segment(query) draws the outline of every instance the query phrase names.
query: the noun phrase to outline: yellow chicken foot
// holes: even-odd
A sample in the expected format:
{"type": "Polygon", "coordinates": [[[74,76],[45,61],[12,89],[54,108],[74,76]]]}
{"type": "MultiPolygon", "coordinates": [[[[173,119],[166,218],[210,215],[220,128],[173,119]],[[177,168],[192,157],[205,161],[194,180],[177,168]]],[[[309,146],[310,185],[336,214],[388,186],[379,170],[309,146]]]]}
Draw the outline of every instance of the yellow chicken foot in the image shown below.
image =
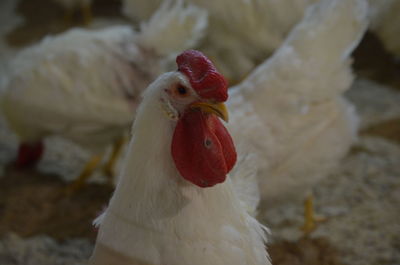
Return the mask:
{"type": "Polygon", "coordinates": [[[312,194],[308,195],[304,203],[304,224],[301,228],[301,229],[304,233],[305,236],[309,235],[312,232],[317,228],[318,223],[320,223],[326,221],[326,217],[316,216],[315,214],[313,202],[314,199],[312,194]]]}
{"type": "Polygon", "coordinates": [[[127,140],[123,137],[122,137],[119,139],[114,143],[112,152],[109,159],[105,165],[103,169],[104,174],[108,177],[108,181],[111,185],[113,183],[113,179],[115,176],[115,171],[114,169],[117,159],[120,155],[123,146],[126,141],[127,140]]]}
{"type": "Polygon", "coordinates": [[[102,155],[95,155],[97,156],[93,156],[85,166],[85,167],[80,176],[69,185],[67,186],[66,191],[66,195],[70,195],[76,192],[85,186],[87,180],[92,174],[95,170],[98,165],[101,161],[102,157],[102,155]]]}
{"type": "Polygon", "coordinates": [[[81,7],[81,12],[83,17],[83,21],[85,25],[89,25],[92,21],[93,16],[92,15],[92,11],[90,3],[88,4],[83,4],[81,7]]]}

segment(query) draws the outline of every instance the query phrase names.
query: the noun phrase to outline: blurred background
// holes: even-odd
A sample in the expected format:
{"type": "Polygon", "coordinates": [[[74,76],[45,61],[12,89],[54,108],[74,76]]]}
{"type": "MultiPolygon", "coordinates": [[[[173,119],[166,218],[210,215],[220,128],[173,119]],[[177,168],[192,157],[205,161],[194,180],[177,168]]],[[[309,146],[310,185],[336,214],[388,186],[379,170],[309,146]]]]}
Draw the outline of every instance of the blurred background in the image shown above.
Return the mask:
{"type": "MultiPolygon", "coordinates": [[[[351,88],[346,92],[345,97],[354,104],[360,119],[359,137],[339,164],[329,175],[313,187],[316,211],[328,218],[311,235],[304,237],[299,229],[303,219],[303,207],[297,203],[284,203],[269,211],[266,218],[261,211],[260,216],[271,230],[269,250],[274,265],[289,264],[350,264],[391,265],[400,264],[400,56],[382,42],[382,37],[370,28],[352,54],[355,80],[351,88]]],[[[36,168],[19,169],[12,164],[18,152],[18,138],[8,125],[0,111],[0,265],[42,264],[84,264],[91,253],[97,232],[90,223],[106,206],[113,190],[105,173],[97,169],[87,185],[70,196],[64,196],[63,192],[85,167],[86,163],[90,158],[91,152],[71,141],[57,136],[45,138],[46,151],[36,168]]],[[[77,27],[99,29],[113,25],[131,25],[134,30],[140,30],[140,21],[148,17],[128,17],[124,15],[121,0],[92,0],[89,12],[82,7],[70,12],[54,0],[1,0],[0,5],[0,79],[0,85],[7,74],[7,63],[22,49],[35,45],[48,35],[61,34],[70,29],[77,27]]],[[[259,64],[270,55],[276,47],[260,55],[256,60],[259,64]]],[[[281,33],[284,37],[292,26],[285,26],[281,33]]],[[[236,75],[230,82],[235,83],[244,77],[236,75]]],[[[400,4],[396,12],[400,15],[400,4]]],[[[114,151],[107,150],[109,156],[114,151]]],[[[116,168],[121,164],[117,160],[116,168]]],[[[397,37],[400,43],[400,33],[397,37]]]]}

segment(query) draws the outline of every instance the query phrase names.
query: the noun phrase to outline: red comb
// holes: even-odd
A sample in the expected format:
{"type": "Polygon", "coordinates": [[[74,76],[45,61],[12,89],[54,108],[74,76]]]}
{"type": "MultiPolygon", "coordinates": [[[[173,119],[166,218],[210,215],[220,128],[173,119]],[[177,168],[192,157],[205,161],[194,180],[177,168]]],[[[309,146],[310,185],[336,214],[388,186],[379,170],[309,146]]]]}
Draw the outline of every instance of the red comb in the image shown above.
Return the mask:
{"type": "Polygon", "coordinates": [[[228,97],[227,88],[227,82],[223,76],[218,72],[213,64],[205,55],[198,51],[194,50],[187,50],[178,56],[176,60],[178,66],[178,70],[186,75],[189,79],[190,83],[193,88],[201,98],[213,100],[218,102],[222,102],[226,101],[228,97]]]}

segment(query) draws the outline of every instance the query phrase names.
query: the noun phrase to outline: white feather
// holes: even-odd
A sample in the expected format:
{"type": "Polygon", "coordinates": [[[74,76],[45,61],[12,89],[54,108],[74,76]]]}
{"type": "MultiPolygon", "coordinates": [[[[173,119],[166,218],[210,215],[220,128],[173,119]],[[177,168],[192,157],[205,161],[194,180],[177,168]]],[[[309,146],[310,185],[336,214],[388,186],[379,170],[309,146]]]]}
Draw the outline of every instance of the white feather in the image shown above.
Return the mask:
{"type": "Polygon", "coordinates": [[[204,35],[208,23],[206,11],[192,5],[185,6],[182,0],[168,0],[163,2],[159,9],[155,12],[147,23],[142,23],[140,27],[142,33],[138,39],[139,44],[145,47],[155,50],[158,55],[165,56],[170,56],[175,57],[176,54],[170,54],[173,53],[177,53],[189,48],[195,46],[204,35]]]}

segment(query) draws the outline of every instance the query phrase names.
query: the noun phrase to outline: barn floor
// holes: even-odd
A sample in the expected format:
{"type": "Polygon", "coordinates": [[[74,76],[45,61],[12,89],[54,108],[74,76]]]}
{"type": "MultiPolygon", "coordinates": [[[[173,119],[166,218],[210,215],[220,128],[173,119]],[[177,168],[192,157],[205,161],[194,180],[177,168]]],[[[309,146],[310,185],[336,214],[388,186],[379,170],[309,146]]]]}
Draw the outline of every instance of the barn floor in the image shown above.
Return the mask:
{"type": "MultiPolygon", "coordinates": [[[[358,78],[346,96],[354,103],[361,118],[361,128],[359,140],[333,173],[314,188],[317,211],[328,218],[310,237],[304,238],[299,231],[302,221],[302,204],[280,205],[272,210],[259,216],[271,230],[269,249],[274,265],[337,265],[342,264],[361,265],[400,265],[400,76],[400,63],[384,51],[378,40],[368,33],[355,53],[355,66],[358,78]]],[[[17,145],[16,138],[7,127],[0,113],[0,265],[16,265],[85,264],[92,250],[96,232],[91,223],[106,205],[113,189],[104,183],[104,177],[99,170],[94,179],[85,189],[72,196],[64,196],[64,188],[82,168],[89,154],[63,139],[52,138],[45,141],[48,149],[36,170],[19,171],[8,163],[15,157],[17,145]]],[[[33,43],[49,33],[58,33],[69,27],[80,25],[79,16],[68,26],[61,19],[63,11],[49,0],[1,0],[0,8],[0,71],[8,58],[19,49],[33,43]]],[[[121,23],[118,1],[97,0],[94,10],[96,20],[94,25],[101,26],[104,20],[121,23]]]]}

